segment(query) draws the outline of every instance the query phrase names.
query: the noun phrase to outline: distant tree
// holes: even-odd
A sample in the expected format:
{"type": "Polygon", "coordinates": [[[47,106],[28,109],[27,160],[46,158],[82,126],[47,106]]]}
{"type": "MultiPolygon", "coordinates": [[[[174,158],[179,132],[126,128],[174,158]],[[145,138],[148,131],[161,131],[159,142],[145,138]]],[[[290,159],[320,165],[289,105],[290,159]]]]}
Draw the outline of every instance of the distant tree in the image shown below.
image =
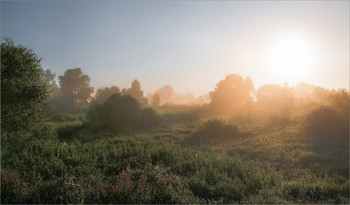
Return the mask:
{"type": "Polygon", "coordinates": [[[141,86],[138,80],[136,79],[132,82],[131,87],[129,90],[129,94],[133,97],[138,100],[138,99],[142,99],[143,97],[143,91],[141,90],[141,86]]]}
{"type": "Polygon", "coordinates": [[[175,94],[173,97],[173,103],[176,104],[182,104],[191,105],[195,104],[196,100],[196,98],[192,93],[188,92],[188,93],[184,95],[182,94],[175,94]]]}
{"type": "Polygon", "coordinates": [[[210,105],[213,110],[217,112],[224,113],[232,113],[243,112],[247,111],[250,107],[253,101],[252,94],[254,91],[254,86],[252,81],[249,76],[244,79],[242,76],[235,74],[227,75],[226,78],[218,83],[217,86],[213,92],[210,92],[211,101],[210,105]]]}
{"type": "Polygon", "coordinates": [[[145,106],[147,103],[147,98],[144,97],[143,92],[141,89],[141,86],[138,80],[136,79],[132,82],[131,87],[131,88],[126,89],[122,89],[121,94],[122,95],[130,95],[137,100],[137,101],[140,105],[145,106]]]}
{"type": "Polygon", "coordinates": [[[119,87],[115,86],[113,86],[109,88],[101,88],[97,90],[95,98],[92,103],[93,104],[101,104],[105,102],[108,98],[114,94],[116,94],[120,93],[120,91],[119,87]]]}
{"type": "Polygon", "coordinates": [[[160,98],[158,93],[157,93],[153,95],[152,101],[151,105],[152,103],[152,106],[156,107],[159,106],[160,102],[160,98]]]}
{"type": "Polygon", "coordinates": [[[286,117],[288,117],[294,109],[294,96],[292,88],[291,88],[286,85],[283,86],[279,85],[269,84],[267,84],[262,86],[257,90],[256,95],[257,105],[260,110],[266,114],[273,114],[282,115],[286,117]]]}
{"type": "Polygon", "coordinates": [[[40,60],[32,50],[24,47],[21,45],[15,45],[13,41],[9,39],[5,39],[1,45],[1,126],[2,140],[18,140],[24,134],[39,132],[44,127],[43,118],[43,108],[49,95],[49,86],[42,77],[42,69],[40,64],[40,60]]]}
{"type": "Polygon", "coordinates": [[[94,90],[93,87],[90,87],[90,79],[88,75],[83,75],[83,74],[80,68],[75,68],[73,69],[67,69],[64,74],[63,76],[59,76],[59,83],[61,88],[62,94],[66,97],[68,97],[73,98],[74,102],[82,106],[85,106],[89,101],[94,90]]]}
{"type": "Polygon", "coordinates": [[[170,85],[166,85],[164,86],[157,91],[156,94],[157,92],[160,98],[160,104],[162,104],[173,103],[174,91],[174,90],[170,85]]]}
{"type": "Polygon", "coordinates": [[[339,90],[337,91],[333,90],[331,94],[329,96],[330,103],[332,107],[333,107],[340,112],[346,116],[350,115],[349,114],[350,96],[349,92],[345,90],[339,90]]]}
{"type": "Polygon", "coordinates": [[[59,88],[57,84],[55,79],[56,75],[55,73],[54,73],[50,70],[49,69],[45,70],[42,69],[42,77],[46,83],[47,85],[48,83],[50,94],[52,95],[57,94],[55,93],[59,92],[59,88]]]}

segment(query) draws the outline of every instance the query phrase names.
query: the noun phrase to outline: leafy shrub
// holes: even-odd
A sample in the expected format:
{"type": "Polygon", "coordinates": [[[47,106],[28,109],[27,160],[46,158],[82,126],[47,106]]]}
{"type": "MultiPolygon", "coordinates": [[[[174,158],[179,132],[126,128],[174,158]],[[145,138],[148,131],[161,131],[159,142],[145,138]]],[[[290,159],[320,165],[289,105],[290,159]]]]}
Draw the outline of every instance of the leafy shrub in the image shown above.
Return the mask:
{"type": "Polygon", "coordinates": [[[241,137],[243,134],[237,125],[233,123],[229,123],[221,119],[213,119],[206,122],[205,121],[203,128],[189,137],[185,140],[185,143],[195,144],[199,144],[203,143],[207,144],[224,142],[228,140],[241,137]]]}
{"type": "Polygon", "coordinates": [[[152,129],[156,127],[160,124],[160,119],[157,113],[154,109],[150,108],[146,108],[141,110],[138,119],[139,117],[139,122],[143,129],[152,129]]]}
{"type": "Polygon", "coordinates": [[[138,103],[134,98],[129,95],[114,94],[103,104],[97,105],[93,108],[87,113],[87,119],[88,123],[91,127],[101,131],[106,131],[115,133],[126,132],[133,132],[142,129],[146,129],[156,127],[159,123],[159,119],[157,113],[151,108],[141,109],[138,103]]]}
{"type": "Polygon", "coordinates": [[[213,119],[206,122],[205,121],[203,133],[204,132],[207,135],[214,137],[221,137],[219,136],[226,137],[231,137],[236,136],[239,134],[239,130],[237,125],[235,124],[230,124],[221,119],[213,119]]]}
{"type": "Polygon", "coordinates": [[[336,110],[331,107],[327,106],[320,106],[309,113],[306,118],[305,127],[307,132],[311,135],[313,140],[317,142],[324,143],[334,143],[340,145],[348,146],[349,142],[349,121],[348,116],[343,117],[336,112],[336,110]]]}

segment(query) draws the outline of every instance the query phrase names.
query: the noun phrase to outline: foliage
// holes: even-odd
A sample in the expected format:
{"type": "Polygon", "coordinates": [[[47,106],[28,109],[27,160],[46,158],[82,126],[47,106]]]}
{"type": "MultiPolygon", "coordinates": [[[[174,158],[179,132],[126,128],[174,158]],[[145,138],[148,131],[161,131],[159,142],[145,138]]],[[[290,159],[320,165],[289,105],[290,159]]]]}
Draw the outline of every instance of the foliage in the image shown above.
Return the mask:
{"type": "Polygon", "coordinates": [[[55,114],[53,114],[49,115],[50,119],[54,122],[63,122],[78,121],[82,120],[82,115],[73,114],[57,113],[55,114]]]}
{"type": "Polygon", "coordinates": [[[124,89],[122,90],[120,94],[123,95],[129,95],[135,99],[136,99],[139,104],[139,105],[144,106],[148,105],[147,104],[147,98],[144,97],[143,92],[141,89],[141,86],[138,80],[136,79],[132,82],[131,87],[132,88],[124,89]]]}
{"type": "Polygon", "coordinates": [[[1,118],[2,116],[1,124],[2,140],[15,140],[20,139],[25,133],[42,132],[42,126],[44,119],[42,111],[49,95],[49,90],[48,86],[42,77],[42,70],[40,65],[40,61],[33,51],[20,45],[15,45],[13,41],[9,39],[6,39],[1,45],[1,118]]]}
{"type": "Polygon", "coordinates": [[[91,93],[92,93],[94,89],[93,88],[89,86],[90,81],[90,77],[86,75],[83,75],[83,74],[80,68],[76,68],[72,69],[67,69],[64,74],[63,76],[58,76],[60,86],[63,96],[69,96],[73,98],[75,103],[79,104],[83,106],[87,104],[89,101],[91,97],[91,93]]]}
{"type": "Polygon", "coordinates": [[[57,84],[55,79],[56,75],[56,74],[52,72],[52,71],[48,69],[44,70],[42,68],[42,77],[46,83],[48,85],[51,96],[57,93],[58,91],[59,93],[59,88],[57,84]]]}
{"type": "Polygon", "coordinates": [[[288,116],[294,111],[295,101],[294,96],[290,88],[286,86],[267,84],[262,86],[257,90],[257,94],[256,96],[258,109],[265,114],[279,115],[283,115],[288,116]]]}
{"type": "Polygon", "coordinates": [[[222,119],[214,118],[216,119],[207,120],[209,121],[205,122],[203,128],[201,129],[190,137],[186,139],[187,144],[188,143],[195,144],[199,143],[200,144],[214,144],[223,142],[227,142],[229,140],[240,138],[245,134],[243,133],[242,133],[237,125],[233,123],[229,123],[222,119]]]}
{"type": "Polygon", "coordinates": [[[101,104],[108,100],[108,99],[111,95],[120,93],[120,91],[119,87],[115,86],[113,86],[109,88],[108,87],[104,88],[101,88],[97,90],[95,100],[94,98],[91,104],[101,104]]]}
{"type": "Polygon", "coordinates": [[[97,105],[90,110],[87,115],[87,119],[90,126],[95,129],[99,130],[103,130],[116,133],[125,132],[132,132],[136,131],[140,129],[156,127],[159,123],[159,119],[156,113],[152,108],[148,108],[142,109],[134,98],[128,95],[113,94],[105,103],[101,105],[97,105]]]}
{"type": "Polygon", "coordinates": [[[252,96],[251,96],[254,91],[254,86],[252,81],[249,76],[244,79],[242,76],[235,74],[230,75],[226,76],[225,80],[220,81],[214,91],[210,92],[211,102],[210,104],[212,109],[219,113],[236,113],[245,110],[249,109],[249,107],[252,103],[252,96]]]}
{"type": "Polygon", "coordinates": [[[348,147],[349,143],[349,121],[348,117],[343,117],[336,112],[336,110],[328,106],[320,106],[310,112],[307,116],[305,124],[306,130],[310,133],[314,140],[323,143],[329,144],[329,140],[330,141],[339,145],[348,147]]]}
{"type": "Polygon", "coordinates": [[[153,107],[155,107],[159,106],[160,102],[160,97],[158,93],[157,93],[153,95],[151,104],[152,104],[153,107]]]}

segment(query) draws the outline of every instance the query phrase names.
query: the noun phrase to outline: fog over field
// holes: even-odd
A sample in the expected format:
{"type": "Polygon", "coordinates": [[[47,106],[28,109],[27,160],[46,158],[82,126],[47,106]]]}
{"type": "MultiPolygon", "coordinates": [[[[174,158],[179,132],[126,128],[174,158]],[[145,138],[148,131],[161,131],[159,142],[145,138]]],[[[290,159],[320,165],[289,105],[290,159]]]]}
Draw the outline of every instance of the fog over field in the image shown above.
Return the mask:
{"type": "Polygon", "coordinates": [[[1,1],[1,204],[191,204],[349,204],[349,29],[349,1],[102,1],[1,1]]]}

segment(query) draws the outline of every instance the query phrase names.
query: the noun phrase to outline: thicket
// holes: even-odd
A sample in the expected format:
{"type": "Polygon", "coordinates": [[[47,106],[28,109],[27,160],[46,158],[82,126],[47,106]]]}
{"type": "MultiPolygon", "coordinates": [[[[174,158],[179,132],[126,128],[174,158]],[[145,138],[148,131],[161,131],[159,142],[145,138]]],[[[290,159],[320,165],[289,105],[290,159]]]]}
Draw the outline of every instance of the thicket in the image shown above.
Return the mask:
{"type": "Polygon", "coordinates": [[[339,113],[335,108],[328,106],[321,106],[314,109],[309,113],[307,114],[305,122],[305,131],[309,136],[316,148],[317,147],[323,149],[330,150],[334,149],[333,147],[349,150],[349,117],[343,113],[339,113]]]}
{"type": "Polygon", "coordinates": [[[104,104],[96,105],[89,110],[87,114],[87,122],[90,127],[97,130],[101,131],[105,131],[115,133],[136,132],[134,131],[152,129],[160,125],[160,119],[155,110],[151,108],[142,108],[139,104],[136,99],[128,95],[113,94],[104,104]]]}

